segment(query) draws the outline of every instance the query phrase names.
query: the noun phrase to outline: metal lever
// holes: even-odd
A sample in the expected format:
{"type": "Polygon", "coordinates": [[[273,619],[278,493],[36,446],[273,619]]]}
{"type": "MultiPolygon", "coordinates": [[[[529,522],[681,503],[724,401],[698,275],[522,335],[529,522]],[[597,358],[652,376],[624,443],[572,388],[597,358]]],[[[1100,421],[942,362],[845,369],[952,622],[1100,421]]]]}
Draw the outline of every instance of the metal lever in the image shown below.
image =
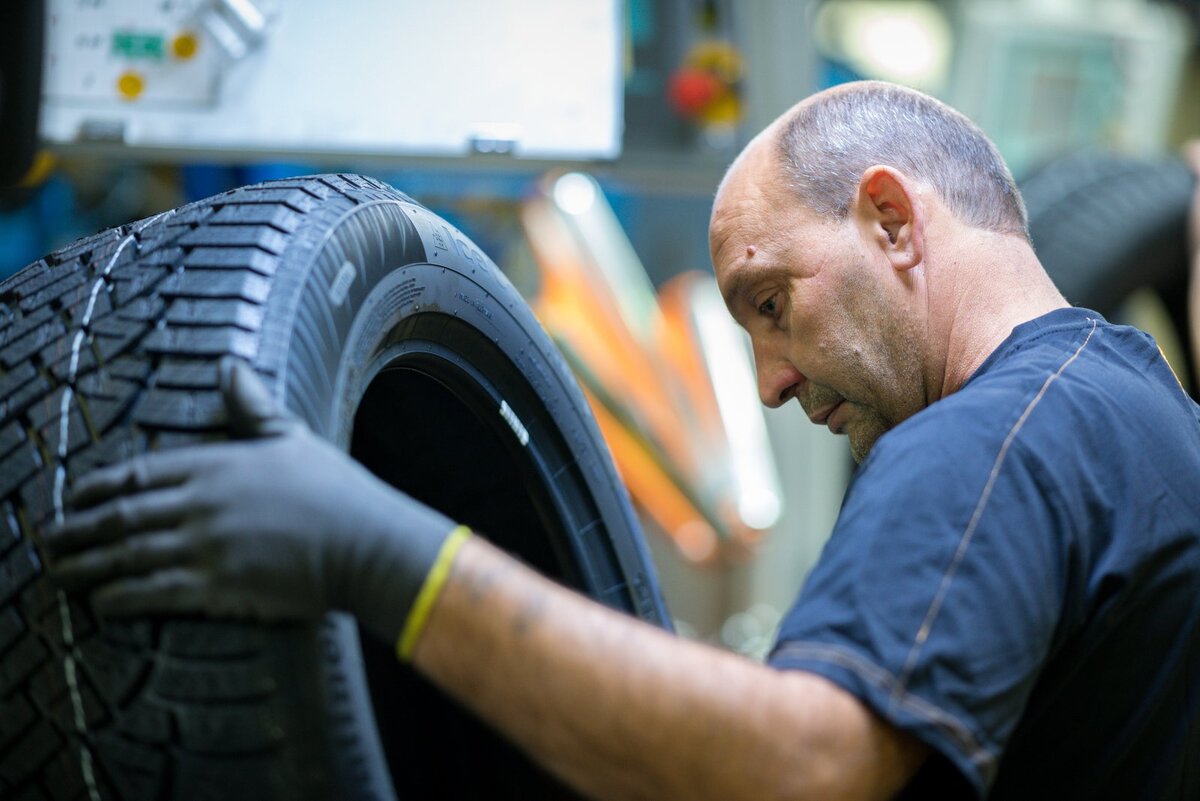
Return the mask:
{"type": "Polygon", "coordinates": [[[270,17],[267,11],[260,7],[263,3],[256,3],[251,0],[216,0],[202,14],[201,24],[229,59],[235,61],[242,59],[265,40],[270,17]]]}

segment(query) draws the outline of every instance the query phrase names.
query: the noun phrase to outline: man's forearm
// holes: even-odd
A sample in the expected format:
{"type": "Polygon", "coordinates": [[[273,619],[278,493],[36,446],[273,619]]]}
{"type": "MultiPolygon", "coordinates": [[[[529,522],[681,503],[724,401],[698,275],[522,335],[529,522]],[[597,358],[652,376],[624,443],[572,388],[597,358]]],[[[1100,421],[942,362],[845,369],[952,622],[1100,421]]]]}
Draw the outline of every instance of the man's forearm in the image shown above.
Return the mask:
{"type": "Polygon", "coordinates": [[[737,656],[683,640],[606,609],[549,582],[477,538],[464,546],[413,656],[416,667],[519,744],[552,771],[587,794],[601,798],[690,799],[888,797],[908,779],[924,755],[923,746],[881,734],[878,721],[854,699],[814,675],[778,672],[737,656]]]}

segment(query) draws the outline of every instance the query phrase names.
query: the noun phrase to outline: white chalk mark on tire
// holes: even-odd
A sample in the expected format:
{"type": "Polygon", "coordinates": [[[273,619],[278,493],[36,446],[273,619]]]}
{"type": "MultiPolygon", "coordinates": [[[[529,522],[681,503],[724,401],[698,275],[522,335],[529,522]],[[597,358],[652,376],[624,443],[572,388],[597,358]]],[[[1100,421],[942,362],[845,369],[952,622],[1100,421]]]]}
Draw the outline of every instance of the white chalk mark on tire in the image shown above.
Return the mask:
{"type": "MultiPolygon", "coordinates": [[[[58,464],[56,469],[53,497],[55,523],[62,524],[64,516],[63,497],[66,473],[65,464],[68,447],[70,412],[81,348],[94,311],[97,298],[118,258],[125,248],[136,239],[136,235],[158,219],[173,214],[173,210],[150,217],[142,226],[123,239],[93,285],[80,325],[73,342],[67,377],[60,408],[59,440],[57,450],[58,464]]],[[[68,602],[64,591],[58,590],[57,595],[64,646],[63,668],[70,695],[76,732],[80,735],[80,767],[88,791],[89,801],[101,801],[94,771],[93,758],[87,743],[87,721],[77,677],[77,652],[68,602]]]]}

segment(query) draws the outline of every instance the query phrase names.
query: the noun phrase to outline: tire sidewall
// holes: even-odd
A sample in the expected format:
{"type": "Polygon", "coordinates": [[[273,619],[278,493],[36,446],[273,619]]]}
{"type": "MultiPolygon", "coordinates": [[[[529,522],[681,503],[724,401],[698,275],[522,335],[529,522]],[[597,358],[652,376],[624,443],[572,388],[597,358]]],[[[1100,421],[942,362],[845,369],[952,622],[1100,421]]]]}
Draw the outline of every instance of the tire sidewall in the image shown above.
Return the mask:
{"type": "MultiPolygon", "coordinates": [[[[510,281],[463,233],[417,203],[392,197],[380,197],[349,209],[329,209],[339,216],[316,242],[297,242],[297,247],[312,251],[309,275],[293,296],[285,284],[268,301],[268,316],[290,317],[288,347],[275,370],[282,401],[320,434],[344,449],[349,443],[357,406],[378,367],[377,357],[417,315],[440,314],[467,324],[504,353],[539,400],[545,417],[563,439],[604,525],[586,535],[610,544],[628,585],[627,611],[667,629],[670,619],[626,492],[575,379],[527,305],[510,281]]],[[[576,542],[577,555],[584,560],[589,546],[576,542]]]]}

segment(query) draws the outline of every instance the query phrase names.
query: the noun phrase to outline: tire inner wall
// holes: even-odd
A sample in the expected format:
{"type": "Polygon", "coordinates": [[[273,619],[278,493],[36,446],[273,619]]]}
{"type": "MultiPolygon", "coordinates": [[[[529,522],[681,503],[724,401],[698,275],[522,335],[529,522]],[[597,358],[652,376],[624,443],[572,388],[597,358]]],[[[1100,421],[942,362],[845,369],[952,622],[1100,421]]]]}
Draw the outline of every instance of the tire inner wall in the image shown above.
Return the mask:
{"type": "MultiPolygon", "coordinates": [[[[522,469],[497,432],[493,421],[486,422],[459,396],[437,380],[417,370],[392,367],[381,372],[368,387],[356,414],[350,453],[383,480],[477,530],[542,573],[567,584],[562,563],[528,490],[521,483],[522,469]]],[[[375,717],[398,798],[572,798],[576,797],[430,683],[397,662],[391,648],[360,631],[375,717]]]]}

